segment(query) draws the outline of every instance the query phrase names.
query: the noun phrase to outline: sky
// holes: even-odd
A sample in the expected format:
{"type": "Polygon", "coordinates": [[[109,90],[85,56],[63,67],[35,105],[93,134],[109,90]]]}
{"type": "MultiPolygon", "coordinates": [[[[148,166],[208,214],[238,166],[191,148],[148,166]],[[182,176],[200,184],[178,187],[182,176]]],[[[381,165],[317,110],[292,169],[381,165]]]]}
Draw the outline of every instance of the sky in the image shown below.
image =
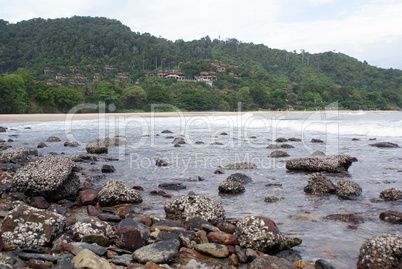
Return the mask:
{"type": "Polygon", "coordinates": [[[402,0],[396,0],[237,0],[202,0],[198,1],[182,0],[71,0],[20,0],[16,1],[0,0],[0,19],[13,23],[34,18],[52,19],[79,16],[104,17],[119,20],[134,32],[147,33],[174,41],[178,39],[189,41],[207,36],[223,40],[234,38],[246,43],[263,44],[271,48],[300,52],[301,49],[311,53],[333,51],[346,54],[361,61],[366,61],[371,65],[383,68],[402,69],[402,0]]]}

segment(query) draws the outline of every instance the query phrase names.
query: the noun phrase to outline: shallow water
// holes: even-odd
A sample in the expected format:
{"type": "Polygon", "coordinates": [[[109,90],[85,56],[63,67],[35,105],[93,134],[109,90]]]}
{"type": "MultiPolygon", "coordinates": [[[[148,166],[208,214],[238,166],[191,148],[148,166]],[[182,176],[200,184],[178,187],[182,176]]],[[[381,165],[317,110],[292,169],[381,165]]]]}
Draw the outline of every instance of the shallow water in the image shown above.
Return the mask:
{"type": "MultiPolygon", "coordinates": [[[[75,155],[85,153],[85,143],[99,138],[120,136],[132,145],[110,148],[108,156],[120,161],[107,161],[103,159],[96,163],[98,167],[107,162],[117,168],[115,173],[106,175],[106,179],[99,181],[100,185],[110,178],[122,180],[129,186],[142,185],[146,191],[141,192],[144,202],[136,207],[137,212],[154,213],[164,218],[163,204],[182,194],[186,194],[191,190],[222,202],[228,218],[238,218],[249,215],[260,215],[272,218],[277,223],[280,230],[290,237],[300,237],[304,242],[296,248],[305,261],[321,258],[329,261],[337,268],[354,268],[361,244],[370,237],[388,232],[402,234],[402,226],[379,221],[379,213],[389,209],[402,211],[402,202],[371,203],[370,198],[378,198],[381,191],[392,187],[402,189],[402,148],[390,148],[380,149],[367,145],[377,142],[392,142],[402,145],[402,113],[335,113],[316,112],[309,114],[255,115],[249,113],[236,116],[178,117],[163,118],[141,117],[122,118],[105,115],[98,120],[65,121],[1,124],[12,129],[5,133],[0,133],[0,139],[12,138],[14,147],[22,145],[36,147],[39,142],[44,142],[50,147],[39,150],[46,156],[52,151],[58,154],[75,155]],[[307,157],[317,150],[330,154],[349,154],[359,159],[349,169],[348,174],[327,174],[334,183],[344,178],[357,182],[363,189],[362,195],[355,201],[338,199],[336,195],[320,196],[305,195],[303,189],[307,182],[309,174],[286,171],[284,160],[291,158],[307,157]],[[250,176],[254,181],[246,185],[246,193],[234,196],[218,194],[218,185],[231,174],[239,171],[250,176]],[[280,149],[289,153],[289,158],[272,159],[267,156],[274,150],[265,148],[278,137],[299,137],[302,142],[287,142],[296,147],[292,149],[280,149]],[[182,182],[188,189],[167,192],[172,195],[172,199],[148,195],[149,191],[158,189],[158,184],[173,181],[182,182]],[[356,225],[355,229],[348,228],[353,224],[321,219],[328,214],[351,213],[359,214],[365,219],[365,223],[356,225]],[[236,162],[250,162],[258,165],[256,170],[228,170],[222,175],[214,175],[215,169],[236,162]],[[173,147],[171,136],[177,137],[182,135],[187,143],[179,147],[173,147]],[[264,203],[265,196],[280,196],[286,198],[274,203],[264,203]],[[67,148],[62,145],[67,140],[80,142],[81,146],[77,148],[67,148]],[[166,160],[170,165],[166,167],[155,167],[155,160],[159,158],[166,160]],[[45,142],[49,136],[58,136],[63,141],[56,143],[45,142]],[[321,138],[325,143],[310,143],[311,138],[321,138]],[[170,129],[174,134],[161,134],[164,129],[170,129]],[[201,176],[205,181],[187,181],[201,176]],[[219,141],[224,145],[210,145],[219,141]],[[265,186],[270,183],[281,185],[265,186]],[[195,144],[200,140],[205,144],[195,144]],[[229,135],[220,135],[223,131],[229,135]],[[360,141],[351,141],[357,137],[360,141]]],[[[93,165],[79,164],[86,170],[93,165]]]]}

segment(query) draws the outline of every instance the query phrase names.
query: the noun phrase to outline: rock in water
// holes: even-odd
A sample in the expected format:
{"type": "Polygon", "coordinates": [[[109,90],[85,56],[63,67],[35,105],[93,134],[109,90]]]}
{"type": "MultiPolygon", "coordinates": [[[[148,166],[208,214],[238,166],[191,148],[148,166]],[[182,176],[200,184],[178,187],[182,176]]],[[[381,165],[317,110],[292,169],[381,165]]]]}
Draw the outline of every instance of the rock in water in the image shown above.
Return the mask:
{"type": "Polygon", "coordinates": [[[41,155],[37,149],[35,149],[24,147],[20,147],[16,149],[8,149],[2,152],[0,156],[0,162],[6,163],[10,162],[12,163],[29,161],[32,157],[40,157],[41,155]]]}
{"type": "Polygon", "coordinates": [[[271,152],[269,156],[272,158],[276,158],[289,157],[290,155],[286,152],[278,150],[271,152]]]}
{"type": "Polygon", "coordinates": [[[327,178],[320,173],[315,173],[310,176],[308,180],[308,184],[304,187],[304,192],[308,194],[320,195],[332,193],[335,193],[336,189],[335,185],[333,184],[331,180],[327,178]]]}
{"type": "Polygon", "coordinates": [[[244,184],[251,182],[252,182],[252,178],[242,173],[236,173],[232,174],[225,180],[238,182],[244,184]]]}
{"type": "Polygon", "coordinates": [[[241,247],[246,248],[250,248],[254,250],[263,252],[271,250],[279,247],[281,243],[285,240],[285,236],[280,232],[275,222],[269,218],[257,216],[249,216],[239,220],[237,223],[236,232],[236,236],[239,243],[241,247]]]}
{"type": "Polygon", "coordinates": [[[249,264],[248,268],[251,269],[258,269],[262,268],[273,269],[295,269],[299,268],[297,267],[289,261],[283,258],[276,257],[276,256],[263,255],[258,257],[249,264]]]}
{"type": "Polygon", "coordinates": [[[348,155],[329,155],[325,156],[312,158],[301,158],[289,160],[286,163],[286,168],[289,170],[297,170],[315,172],[323,172],[338,173],[347,172],[348,168],[350,167],[352,163],[356,159],[348,155]]]}
{"type": "Polygon", "coordinates": [[[395,143],[387,142],[378,142],[380,143],[369,144],[370,146],[382,148],[399,148],[399,145],[395,143]]]}
{"type": "Polygon", "coordinates": [[[402,248],[402,236],[394,234],[384,234],[379,236],[368,239],[361,246],[357,264],[357,268],[401,268],[402,248]]]}
{"type": "Polygon", "coordinates": [[[353,197],[360,196],[362,192],[362,188],[356,183],[349,180],[341,180],[337,182],[336,193],[339,196],[349,198],[353,197]]]}
{"type": "Polygon", "coordinates": [[[6,218],[3,221],[1,230],[2,232],[2,238],[5,244],[18,246],[22,248],[37,248],[48,244],[57,234],[63,230],[66,218],[62,215],[44,210],[38,209],[26,205],[22,205],[10,211],[6,218]]]}
{"type": "Polygon", "coordinates": [[[237,194],[245,192],[245,188],[242,183],[236,181],[232,181],[227,179],[221,183],[218,187],[218,189],[220,193],[237,194]]]}
{"type": "Polygon", "coordinates": [[[58,156],[50,156],[30,163],[16,171],[12,185],[12,191],[22,192],[31,197],[36,196],[42,196],[46,199],[52,201],[57,201],[66,198],[75,197],[80,185],[79,177],[74,172],[76,165],[70,158],[58,156]]]}
{"type": "Polygon", "coordinates": [[[387,201],[391,201],[402,200],[402,191],[398,189],[392,188],[385,190],[381,192],[379,197],[387,201]]]}
{"type": "Polygon", "coordinates": [[[192,218],[199,217],[203,219],[212,223],[216,223],[221,220],[225,220],[225,212],[221,203],[218,201],[205,197],[201,195],[185,195],[173,201],[165,203],[164,209],[166,214],[167,219],[179,220],[185,222],[192,218]]]}
{"type": "Polygon", "coordinates": [[[142,203],[142,198],[139,192],[126,186],[122,181],[116,180],[111,179],[104,184],[102,188],[98,194],[98,199],[99,203],[103,206],[111,206],[126,203],[142,203]]]}

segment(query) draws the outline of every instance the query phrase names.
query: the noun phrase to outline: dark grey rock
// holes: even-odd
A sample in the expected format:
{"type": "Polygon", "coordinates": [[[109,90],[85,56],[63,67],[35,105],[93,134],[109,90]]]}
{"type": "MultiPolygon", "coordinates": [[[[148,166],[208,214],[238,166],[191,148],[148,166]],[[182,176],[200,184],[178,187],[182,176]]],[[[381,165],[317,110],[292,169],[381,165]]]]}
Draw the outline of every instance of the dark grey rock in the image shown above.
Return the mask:
{"type": "Polygon", "coordinates": [[[10,162],[12,163],[23,162],[32,160],[36,157],[40,157],[42,156],[37,149],[35,149],[24,147],[20,147],[16,149],[7,149],[2,152],[0,156],[0,162],[6,163],[10,162]]]}
{"type": "Polygon", "coordinates": [[[387,142],[380,142],[378,143],[368,144],[373,147],[384,148],[399,148],[399,145],[395,143],[387,142]]]}
{"type": "Polygon", "coordinates": [[[171,182],[167,183],[162,183],[158,185],[159,188],[171,190],[177,190],[186,189],[187,187],[181,183],[174,182],[171,182]]]}
{"type": "Polygon", "coordinates": [[[156,166],[160,167],[164,166],[168,166],[168,163],[166,161],[159,159],[157,159],[155,163],[156,166]]]}
{"type": "Polygon", "coordinates": [[[271,152],[269,156],[272,158],[280,158],[287,157],[291,156],[286,152],[277,150],[272,152],[271,152]]]}
{"type": "Polygon", "coordinates": [[[285,138],[281,137],[280,137],[276,139],[275,138],[275,142],[280,142],[281,143],[289,141],[285,138]]]}
{"type": "Polygon", "coordinates": [[[242,173],[233,173],[235,174],[231,174],[226,180],[230,181],[237,182],[244,184],[246,184],[250,182],[252,182],[252,178],[242,173]]]}
{"type": "Polygon", "coordinates": [[[220,193],[235,194],[237,194],[245,192],[245,188],[242,183],[236,181],[228,180],[224,180],[218,187],[218,189],[220,193]]]}
{"type": "Polygon", "coordinates": [[[310,176],[308,180],[308,184],[304,187],[304,192],[308,194],[321,195],[333,193],[335,193],[336,189],[335,185],[333,184],[331,180],[327,178],[320,173],[315,173],[310,176]]]}
{"type": "Polygon", "coordinates": [[[345,197],[348,198],[357,196],[361,195],[362,191],[362,188],[356,183],[349,180],[341,180],[337,182],[336,190],[336,194],[339,196],[345,197]]]}

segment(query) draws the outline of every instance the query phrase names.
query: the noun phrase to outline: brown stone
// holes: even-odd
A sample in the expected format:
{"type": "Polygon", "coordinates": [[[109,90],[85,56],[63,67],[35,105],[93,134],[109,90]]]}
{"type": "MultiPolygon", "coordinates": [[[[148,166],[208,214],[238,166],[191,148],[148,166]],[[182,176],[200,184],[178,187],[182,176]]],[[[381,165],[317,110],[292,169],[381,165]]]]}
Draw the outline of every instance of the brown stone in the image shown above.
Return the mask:
{"type": "Polygon", "coordinates": [[[402,212],[392,211],[393,210],[389,210],[381,213],[380,214],[379,218],[384,221],[394,224],[402,224],[402,212]]]}
{"type": "Polygon", "coordinates": [[[141,186],[133,186],[132,188],[136,190],[138,190],[142,191],[145,189],[141,186]]]}
{"type": "Polygon", "coordinates": [[[355,224],[364,223],[364,221],[363,217],[360,216],[355,214],[333,214],[326,216],[325,219],[338,220],[340,221],[353,223],[355,224]]]}
{"type": "Polygon", "coordinates": [[[231,261],[233,266],[238,267],[240,263],[239,260],[239,259],[236,254],[232,254],[231,256],[230,254],[230,259],[231,261]]]}
{"type": "Polygon", "coordinates": [[[50,268],[49,265],[48,266],[45,262],[38,260],[34,260],[30,259],[28,262],[28,264],[29,268],[38,269],[46,269],[50,268]]]}
{"type": "Polygon", "coordinates": [[[197,251],[196,250],[182,247],[179,252],[179,257],[184,258],[189,258],[198,260],[199,259],[205,258],[206,256],[197,251]]]}
{"type": "Polygon", "coordinates": [[[219,222],[216,226],[218,228],[222,231],[229,234],[233,234],[235,232],[236,226],[230,223],[225,221],[223,221],[219,222]]]}
{"type": "Polygon", "coordinates": [[[197,236],[200,240],[200,243],[209,243],[209,242],[206,231],[202,230],[198,232],[197,231],[197,236]]]}
{"type": "Polygon", "coordinates": [[[115,252],[111,250],[107,250],[106,253],[106,257],[109,259],[114,258],[112,257],[118,256],[118,253],[115,252]]]}
{"type": "Polygon", "coordinates": [[[134,251],[144,246],[145,244],[144,240],[140,232],[137,228],[129,226],[123,226],[125,227],[120,227],[116,230],[115,235],[117,235],[119,238],[115,240],[116,245],[120,248],[126,249],[130,251],[134,251]]]}
{"type": "Polygon", "coordinates": [[[46,209],[50,207],[50,205],[46,200],[44,197],[40,196],[36,196],[32,198],[31,201],[30,205],[36,208],[42,209],[46,209]]]}
{"type": "Polygon", "coordinates": [[[222,232],[210,232],[207,237],[210,243],[215,243],[227,245],[236,245],[238,244],[237,239],[235,235],[222,232]]]}
{"type": "Polygon", "coordinates": [[[98,210],[96,209],[97,208],[91,205],[88,205],[87,210],[89,216],[98,216],[100,214],[98,210]]]}
{"type": "Polygon", "coordinates": [[[152,221],[150,217],[142,214],[141,214],[134,216],[134,221],[136,221],[145,225],[149,227],[152,225],[152,221]]]}

